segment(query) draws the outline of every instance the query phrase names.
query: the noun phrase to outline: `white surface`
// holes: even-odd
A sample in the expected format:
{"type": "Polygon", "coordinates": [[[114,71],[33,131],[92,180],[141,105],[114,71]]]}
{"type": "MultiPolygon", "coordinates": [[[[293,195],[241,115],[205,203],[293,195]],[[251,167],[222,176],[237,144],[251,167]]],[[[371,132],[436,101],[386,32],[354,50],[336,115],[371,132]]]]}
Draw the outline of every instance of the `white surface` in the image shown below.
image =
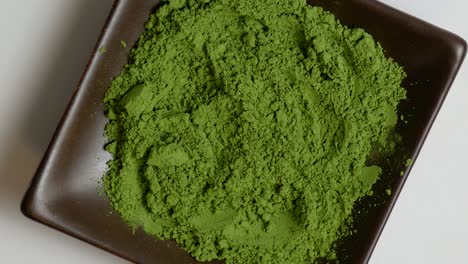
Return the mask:
{"type": "MultiPolygon", "coordinates": [[[[29,261],[40,263],[126,263],[119,258],[29,220],[21,215],[19,209],[20,200],[40,160],[89,56],[110,8],[112,0],[0,0],[0,9],[0,169],[0,263],[25,263],[29,261]],[[57,65],[67,65],[66,69],[57,65]]],[[[467,150],[468,146],[468,65],[465,64],[452,88],[392,215],[372,258],[371,264],[418,263],[430,264],[449,263],[468,263],[468,190],[467,150]]],[[[385,0],[384,2],[460,35],[468,40],[467,16],[468,2],[464,0],[385,0]]]]}

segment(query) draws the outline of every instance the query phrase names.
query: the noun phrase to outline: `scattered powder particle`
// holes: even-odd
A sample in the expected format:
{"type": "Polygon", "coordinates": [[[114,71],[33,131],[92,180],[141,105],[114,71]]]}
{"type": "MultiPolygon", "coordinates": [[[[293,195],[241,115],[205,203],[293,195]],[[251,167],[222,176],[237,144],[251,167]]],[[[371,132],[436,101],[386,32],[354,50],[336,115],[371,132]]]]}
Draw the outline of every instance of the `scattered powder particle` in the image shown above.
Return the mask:
{"type": "Polygon", "coordinates": [[[408,167],[412,166],[413,162],[413,160],[411,159],[407,159],[405,163],[405,166],[408,167]]]}
{"type": "Polygon", "coordinates": [[[120,40],[120,43],[122,47],[122,48],[126,48],[127,47],[127,43],[126,42],[122,40],[121,42],[120,40]]]}
{"type": "Polygon", "coordinates": [[[405,75],[401,67],[385,56],[382,48],[365,30],[346,28],[331,14],[320,8],[307,5],[305,0],[172,0],[165,2],[150,19],[131,56],[130,62],[112,83],[104,99],[109,120],[105,131],[109,141],[105,149],[114,155],[104,180],[105,190],[114,209],[133,228],[141,227],[156,239],[174,239],[199,261],[222,259],[227,263],[311,263],[319,258],[336,259],[335,242],[352,231],[348,227],[354,204],[360,198],[370,194],[383,169],[366,162],[376,142],[385,137],[398,121],[396,108],[406,94],[400,83],[405,75]]]}
{"type": "Polygon", "coordinates": [[[99,53],[102,54],[106,52],[106,48],[103,46],[101,46],[98,50],[99,53]]]}

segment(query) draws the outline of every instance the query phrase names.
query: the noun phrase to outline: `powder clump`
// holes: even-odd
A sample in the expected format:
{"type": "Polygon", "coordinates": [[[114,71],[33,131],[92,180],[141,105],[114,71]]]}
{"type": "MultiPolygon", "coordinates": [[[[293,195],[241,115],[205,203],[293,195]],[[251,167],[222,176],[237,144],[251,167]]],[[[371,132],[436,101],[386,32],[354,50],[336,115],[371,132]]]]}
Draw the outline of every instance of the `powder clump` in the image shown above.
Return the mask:
{"type": "Polygon", "coordinates": [[[401,67],[385,56],[382,48],[365,30],[346,28],[331,14],[318,7],[309,6],[304,0],[171,0],[162,5],[150,19],[131,56],[130,62],[113,82],[105,97],[106,113],[110,120],[105,129],[109,142],[106,149],[114,155],[104,179],[105,190],[114,209],[134,228],[140,227],[158,239],[174,239],[199,261],[222,259],[229,263],[310,263],[318,259],[335,259],[334,243],[348,232],[347,227],[355,201],[371,193],[372,186],[378,179],[382,169],[367,162],[374,145],[388,134],[397,121],[396,107],[406,94],[400,83],[405,75],[401,67]]]}

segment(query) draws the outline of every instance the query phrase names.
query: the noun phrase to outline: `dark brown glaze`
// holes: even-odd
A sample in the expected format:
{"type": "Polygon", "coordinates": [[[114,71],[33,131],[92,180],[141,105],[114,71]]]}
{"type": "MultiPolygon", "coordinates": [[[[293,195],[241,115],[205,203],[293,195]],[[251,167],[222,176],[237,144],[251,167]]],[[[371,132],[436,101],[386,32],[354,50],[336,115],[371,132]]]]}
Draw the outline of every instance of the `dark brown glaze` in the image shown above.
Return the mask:
{"type": "MultiPolygon", "coordinates": [[[[100,182],[106,168],[106,162],[111,157],[103,149],[106,139],[102,136],[106,122],[102,99],[111,81],[127,62],[130,48],[122,48],[120,41],[125,40],[129,47],[133,46],[144,29],[144,23],[159,4],[160,0],[117,0],[114,6],[76,91],[58,127],[50,145],[23,200],[22,211],[28,217],[134,262],[143,263],[198,263],[173,242],[158,241],[138,230],[134,233],[111,209],[100,182]],[[100,54],[97,49],[103,45],[107,52],[100,54]]],[[[374,188],[377,195],[363,200],[356,207],[355,221],[357,233],[337,243],[338,254],[343,263],[367,263],[411,168],[404,167],[403,162],[409,158],[415,160],[464,58],[467,44],[460,37],[375,1],[365,0],[310,0],[312,4],[322,6],[333,13],[348,27],[361,27],[373,35],[382,45],[388,54],[404,67],[408,75],[403,85],[408,91],[408,99],[400,107],[400,113],[405,115],[408,123],[400,122],[396,131],[401,137],[395,154],[384,159],[376,158],[373,162],[381,165],[385,172],[380,182],[374,188]],[[391,197],[384,194],[389,185],[393,191],[391,197]]]]}

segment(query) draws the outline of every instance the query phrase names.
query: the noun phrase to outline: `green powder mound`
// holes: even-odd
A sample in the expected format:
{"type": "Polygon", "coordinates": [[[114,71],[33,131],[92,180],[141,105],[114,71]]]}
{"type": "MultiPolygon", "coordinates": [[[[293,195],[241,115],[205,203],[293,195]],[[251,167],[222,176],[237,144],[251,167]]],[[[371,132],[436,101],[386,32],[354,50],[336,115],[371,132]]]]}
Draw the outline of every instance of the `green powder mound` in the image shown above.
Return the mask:
{"type": "Polygon", "coordinates": [[[136,47],[132,52],[130,62],[113,82],[104,100],[109,121],[105,131],[110,143],[105,148],[114,155],[103,181],[112,206],[132,228],[141,227],[156,239],[174,239],[199,261],[222,259],[229,263],[311,263],[321,258],[336,259],[334,243],[350,232],[346,227],[350,221],[353,207],[357,200],[370,193],[382,170],[366,162],[376,143],[387,136],[397,121],[396,107],[406,94],[400,83],[405,75],[401,67],[385,56],[382,48],[365,30],[346,28],[331,14],[320,8],[310,6],[303,0],[174,0],[167,2],[152,15],[136,47]]]}

